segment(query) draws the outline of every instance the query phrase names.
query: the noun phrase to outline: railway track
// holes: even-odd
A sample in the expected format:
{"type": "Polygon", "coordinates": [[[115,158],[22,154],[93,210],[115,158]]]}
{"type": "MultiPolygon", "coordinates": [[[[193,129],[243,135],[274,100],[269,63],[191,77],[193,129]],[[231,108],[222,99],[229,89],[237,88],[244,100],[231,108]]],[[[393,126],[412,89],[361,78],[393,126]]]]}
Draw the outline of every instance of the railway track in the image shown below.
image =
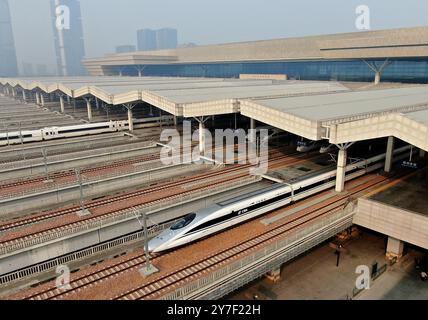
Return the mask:
{"type": "MultiPolygon", "coordinates": [[[[87,209],[92,209],[98,207],[129,199],[148,195],[191,182],[195,182],[215,177],[220,174],[227,174],[245,170],[252,166],[250,165],[238,165],[236,166],[223,168],[220,172],[209,172],[190,177],[184,178],[179,181],[170,182],[157,186],[152,186],[130,193],[114,196],[106,199],[94,200],[84,204],[87,209]]],[[[0,232],[5,232],[55,218],[71,214],[75,214],[80,211],[80,206],[76,205],[65,209],[61,209],[45,213],[38,214],[18,219],[13,221],[0,224],[0,232]]],[[[291,157],[296,160],[303,159],[307,159],[313,156],[313,154],[309,155],[301,154],[295,155],[278,155],[270,159],[270,163],[282,161],[291,157]]]]}
{"type": "MultiPolygon", "coordinates": [[[[106,205],[113,207],[112,203],[139,197],[145,201],[139,202],[138,206],[158,203],[170,199],[179,199],[185,195],[189,195],[197,191],[208,189],[212,186],[215,179],[219,174],[218,172],[211,172],[194,177],[190,177],[186,179],[155,187],[148,188],[131,193],[116,196],[108,199],[98,200],[85,205],[86,209],[92,209],[106,205]],[[193,187],[182,190],[178,189],[174,190],[170,188],[179,187],[188,182],[203,181],[209,180],[206,185],[197,185],[193,187]],[[161,191],[165,191],[167,189],[171,189],[172,194],[168,194],[160,198],[151,199],[147,199],[148,195],[161,191]]],[[[12,245],[21,240],[26,240],[31,241],[38,235],[43,235],[52,234],[56,231],[62,231],[65,229],[80,226],[90,222],[100,221],[121,212],[135,207],[135,205],[130,205],[128,200],[127,204],[118,210],[111,210],[100,215],[92,215],[78,218],[67,222],[62,220],[52,227],[41,228],[33,230],[24,234],[17,232],[15,236],[13,232],[6,234],[0,242],[0,246],[4,246],[8,244],[12,245]]],[[[0,226],[0,231],[10,231],[19,227],[26,227],[35,223],[80,211],[80,206],[52,212],[38,216],[34,216],[4,224],[0,226]]],[[[229,174],[233,175],[215,182],[215,184],[223,184],[249,175],[246,170],[249,165],[243,165],[227,168],[222,171],[222,175],[229,174]]],[[[300,160],[299,159],[308,157],[308,155],[301,155],[300,158],[295,158],[289,159],[292,163],[300,160]]],[[[288,159],[289,156],[282,156],[288,159]]]]}
{"type": "MultiPolygon", "coordinates": [[[[124,166],[136,164],[142,162],[149,161],[160,160],[160,152],[155,153],[136,157],[130,159],[118,160],[106,165],[93,167],[83,168],[81,170],[81,174],[95,173],[99,171],[113,169],[124,166]]],[[[0,184],[0,197],[3,190],[16,187],[28,185],[42,182],[46,180],[46,176],[39,176],[31,179],[16,181],[8,183],[0,184]]],[[[58,179],[70,177],[75,176],[75,170],[66,170],[59,172],[55,172],[48,174],[49,179],[58,179]]],[[[9,193],[6,195],[12,195],[15,193],[9,193]]]]}
{"type": "Polygon", "coordinates": [[[370,188],[387,179],[373,179],[375,180],[362,184],[345,195],[335,197],[325,201],[311,208],[309,212],[304,210],[288,221],[279,224],[270,229],[267,232],[259,233],[231,248],[226,248],[225,250],[211,254],[203,259],[168,273],[141,286],[134,288],[114,297],[113,299],[123,299],[127,300],[146,299],[155,299],[165,295],[168,291],[172,290],[172,286],[178,286],[186,281],[186,279],[193,278],[210,271],[218,265],[226,263],[235,258],[239,255],[243,255],[251,251],[255,250],[272,241],[279,236],[301,227],[328,213],[333,213],[343,207],[349,197],[352,196],[365,189],[370,188]]]}
{"type": "MultiPolygon", "coordinates": [[[[401,173],[393,177],[384,177],[376,175],[364,176],[353,181],[354,186],[345,194],[340,194],[303,210],[297,214],[291,215],[289,219],[273,226],[267,230],[252,235],[232,246],[209,254],[200,259],[170,271],[165,274],[151,277],[144,284],[136,286],[112,297],[114,299],[154,299],[166,294],[171,288],[199,275],[211,270],[217,266],[234,258],[245,254],[250,250],[255,250],[278,237],[302,227],[324,215],[340,210],[347,202],[350,197],[355,197],[365,193],[392,179],[400,178],[405,175],[401,173]]],[[[99,284],[108,280],[112,280],[122,274],[128,273],[142,267],[145,262],[144,252],[140,251],[111,262],[106,266],[99,266],[94,269],[88,270],[70,281],[70,289],[66,291],[57,288],[54,283],[45,284],[43,288],[38,289],[31,289],[31,293],[18,294],[19,298],[40,300],[45,299],[61,299],[99,284]]],[[[165,256],[180,253],[181,248],[176,251],[164,254],[152,256],[152,263],[156,263],[165,256]]],[[[244,225],[232,227],[226,232],[233,232],[244,225]]],[[[201,240],[190,245],[195,248],[205,240],[201,240]]]]}
{"type": "MultiPolygon", "coordinates": [[[[89,168],[85,168],[81,169],[81,174],[86,174],[104,170],[112,169],[123,166],[130,165],[146,161],[160,160],[159,152],[154,154],[151,154],[132,159],[122,160],[117,161],[111,164],[89,168]]],[[[3,188],[4,189],[20,186],[23,186],[39,182],[42,182],[46,180],[46,176],[44,177],[39,177],[32,179],[3,184],[0,185],[0,194],[3,188]]],[[[49,179],[54,179],[65,178],[75,176],[74,170],[67,170],[69,171],[56,172],[49,175],[49,179]]]]}
{"type": "MultiPolygon", "coordinates": [[[[32,160],[41,158],[41,150],[45,148],[48,149],[51,145],[42,145],[35,151],[31,150],[24,153],[22,150],[16,149],[17,155],[6,158],[0,154],[0,165],[6,165],[16,161],[23,160],[25,154],[25,160],[32,160]]],[[[70,153],[84,151],[95,148],[96,149],[106,148],[107,144],[104,145],[100,142],[95,140],[92,145],[83,147],[69,146],[67,148],[67,143],[64,144],[65,148],[58,150],[49,150],[49,156],[53,156],[64,155],[70,153]]],[[[157,140],[159,137],[159,133],[152,133],[148,134],[143,137],[139,137],[137,141],[116,141],[113,143],[110,141],[108,141],[108,147],[118,147],[128,145],[131,147],[134,143],[138,143],[157,140]]],[[[123,138],[123,136],[117,136],[117,138],[123,138]]],[[[89,139],[88,142],[92,142],[89,139]]],[[[2,148],[8,148],[6,146],[2,148]]]]}

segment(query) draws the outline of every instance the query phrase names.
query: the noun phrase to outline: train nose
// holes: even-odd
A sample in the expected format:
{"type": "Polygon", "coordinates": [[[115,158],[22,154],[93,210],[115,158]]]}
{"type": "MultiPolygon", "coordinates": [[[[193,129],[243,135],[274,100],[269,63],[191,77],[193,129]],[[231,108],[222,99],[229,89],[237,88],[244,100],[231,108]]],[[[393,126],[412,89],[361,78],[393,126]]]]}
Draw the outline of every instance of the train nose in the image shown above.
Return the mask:
{"type": "Polygon", "coordinates": [[[154,251],[157,247],[158,246],[151,241],[153,240],[149,241],[148,246],[148,252],[150,252],[150,253],[154,251]]]}
{"type": "Polygon", "coordinates": [[[156,252],[162,244],[163,242],[163,238],[157,237],[154,238],[148,242],[148,252],[156,252]]]}

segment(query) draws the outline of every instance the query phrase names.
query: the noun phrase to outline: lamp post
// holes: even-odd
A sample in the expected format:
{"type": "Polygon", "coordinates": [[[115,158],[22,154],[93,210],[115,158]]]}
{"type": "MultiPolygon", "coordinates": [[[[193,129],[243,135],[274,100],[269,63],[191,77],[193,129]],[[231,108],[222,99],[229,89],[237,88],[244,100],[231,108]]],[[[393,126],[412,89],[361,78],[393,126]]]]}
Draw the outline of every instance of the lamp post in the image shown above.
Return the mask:
{"type": "Polygon", "coordinates": [[[78,169],[75,169],[75,172],[77,179],[79,187],[80,195],[80,209],[81,209],[78,213],[79,216],[84,216],[90,214],[89,210],[85,208],[84,203],[83,185],[82,181],[82,177],[80,168],[76,168],[78,169]]]}
{"type": "Polygon", "coordinates": [[[140,225],[143,229],[144,235],[144,243],[145,261],[145,265],[144,267],[140,269],[140,273],[144,276],[146,277],[150,275],[159,271],[150,261],[150,255],[148,249],[148,238],[147,219],[146,214],[147,213],[143,212],[141,214],[143,218],[143,222],[142,223],[140,219],[138,210],[134,208],[134,212],[137,219],[140,225]]]}

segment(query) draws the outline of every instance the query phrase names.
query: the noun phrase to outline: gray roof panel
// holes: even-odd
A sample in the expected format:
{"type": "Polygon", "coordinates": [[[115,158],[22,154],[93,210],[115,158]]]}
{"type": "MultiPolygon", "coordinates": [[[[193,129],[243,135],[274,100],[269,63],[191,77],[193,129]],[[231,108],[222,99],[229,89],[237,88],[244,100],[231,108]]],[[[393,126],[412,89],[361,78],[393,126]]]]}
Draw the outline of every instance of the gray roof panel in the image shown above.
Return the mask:
{"type": "Polygon", "coordinates": [[[267,99],[254,101],[263,106],[309,120],[314,121],[324,121],[342,119],[365,114],[377,113],[396,110],[401,108],[424,104],[428,104],[428,86],[411,87],[394,89],[348,92],[325,95],[312,95],[296,97],[267,99]]]}

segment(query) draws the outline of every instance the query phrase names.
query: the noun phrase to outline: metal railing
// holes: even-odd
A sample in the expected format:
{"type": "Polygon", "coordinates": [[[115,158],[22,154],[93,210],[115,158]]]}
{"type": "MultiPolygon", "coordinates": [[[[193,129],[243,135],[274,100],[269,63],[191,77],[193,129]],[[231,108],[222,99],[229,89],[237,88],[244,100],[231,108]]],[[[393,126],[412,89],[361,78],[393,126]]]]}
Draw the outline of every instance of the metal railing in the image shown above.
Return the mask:
{"type": "MultiPolygon", "coordinates": [[[[46,148],[51,156],[58,155],[73,151],[84,151],[90,149],[107,147],[117,147],[123,145],[132,146],[132,143],[143,142],[141,141],[131,142],[127,137],[120,133],[114,132],[115,133],[105,134],[100,137],[92,136],[90,141],[84,138],[86,137],[76,137],[66,141],[58,141],[53,143],[47,140],[45,145],[38,146],[22,145],[11,146],[8,148],[1,150],[0,155],[0,160],[4,163],[11,162],[15,160],[22,160],[24,154],[27,159],[36,158],[40,158],[42,148],[46,148]],[[106,140],[108,141],[108,145],[106,144],[106,140]]],[[[146,140],[142,140],[150,145],[154,143],[146,140]]]]}
{"type": "MultiPolygon", "coordinates": [[[[156,146],[153,143],[145,141],[137,142],[130,145],[119,145],[107,148],[103,148],[102,154],[94,154],[94,150],[83,150],[77,151],[78,155],[74,158],[70,159],[70,154],[65,154],[53,155],[49,156],[48,165],[54,164],[58,162],[70,161],[103,156],[106,156],[123,153],[154,148],[155,150],[156,146]]],[[[0,163],[0,170],[3,171],[17,169],[29,169],[35,167],[44,166],[43,159],[32,159],[26,160],[24,154],[21,152],[23,155],[23,160],[25,160],[25,166],[21,163],[13,162],[0,163]]]]}
{"type": "MultiPolygon", "coordinates": [[[[164,166],[160,160],[153,160],[151,161],[145,161],[143,166],[129,166],[121,169],[114,167],[107,173],[97,174],[88,176],[83,175],[83,179],[84,183],[82,184],[83,188],[89,188],[91,184],[98,183],[104,180],[117,177],[120,178],[125,175],[136,174],[140,173],[143,174],[151,170],[166,169],[170,166],[164,166]]],[[[79,185],[75,178],[73,180],[61,182],[52,182],[46,183],[42,186],[17,192],[4,193],[0,194],[0,201],[10,199],[23,197],[45,192],[56,192],[74,187],[79,189],[79,185]]]]}

